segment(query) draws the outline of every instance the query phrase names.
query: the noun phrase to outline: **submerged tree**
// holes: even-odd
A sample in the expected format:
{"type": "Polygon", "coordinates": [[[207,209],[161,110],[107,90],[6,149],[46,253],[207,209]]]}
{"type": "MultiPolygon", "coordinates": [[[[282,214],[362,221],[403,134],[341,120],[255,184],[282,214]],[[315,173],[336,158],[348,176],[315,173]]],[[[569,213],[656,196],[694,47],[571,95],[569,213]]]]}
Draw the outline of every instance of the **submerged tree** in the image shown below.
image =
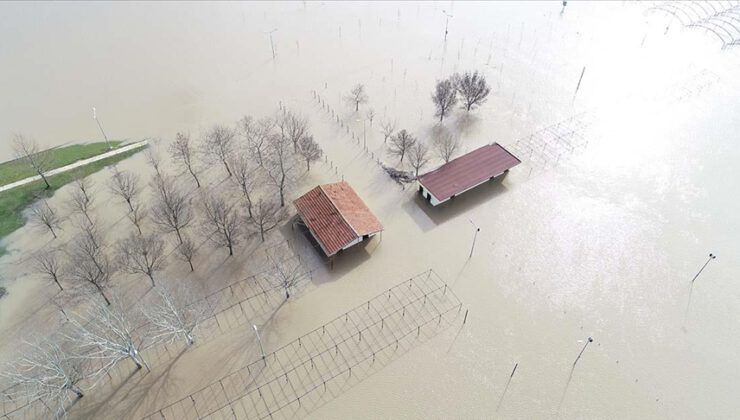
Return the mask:
{"type": "Polygon", "coordinates": [[[135,364],[138,370],[143,366],[149,368],[139,351],[145,338],[142,334],[142,329],[135,329],[135,325],[140,325],[134,318],[121,307],[118,301],[114,299],[114,303],[109,305],[103,305],[94,302],[90,305],[86,305],[85,311],[70,318],[69,323],[71,330],[65,334],[68,339],[77,344],[80,349],[80,359],[95,360],[102,363],[98,373],[105,373],[122,360],[129,359],[135,364]]]}
{"type": "Polygon", "coordinates": [[[309,135],[308,126],[308,122],[306,118],[286,110],[277,120],[283,134],[283,135],[289,139],[293,145],[293,151],[297,153],[300,140],[309,135]]]}
{"type": "Polygon", "coordinates": [[[89,224],[94,224],[90,216],[91,208],[93,204],[92,185],[92,181],[87,177],[76,178],[74,182],[74,187],[71,193],[71,197],[68,203],[72,211],[83,215],[89,224]]]}
{"type": "Polygon", "coordinates": [[[60,229],[61,220],[53,209],[51,208],[46,200],[41,200],[32,207],[29,219],[34,225],[45,227],[52,235],[55,240],[57,236],[55,229],[60,229]]]}
{"type": "Polygon", "coordinates": [[[203,194],[203,207],[206,218],[206,224],[210,229],[211,234],[209,237],[217,246],[229,248],[229,256],[233,256],[233,249],[240,241],[243,231],[243,219],[238,210],[237,202],[230,202],[222,196],[210,193],[212,194],[203,194]]]}
{"type": "Polygon", "coordinates": [[[350,92],[346,98],[348,102],[354,105],[356,113],[358,111],[360,104],[367,103],[369,99],[367,94],[365,90],[365,86],[362,84],[357,84],[350,92]]]}
{"type": "Polygon", "coordinates": [[[246,141],[248,152],[257,162],[259,166],[263,166],[269,137],[271,135],[276,123],[274,119],[269,117],[265,117],[255,121],[255,120],[246,115],[239,123],[240,132],[246,141]]]}
{"type": "Polygon", "coordinates": [[[191,222],[193,217],[191,205],[190,201],[184,192],[174,182],[170,177],[164,175],[155,180],[154,186],[156,193],[156,198],[152,208],[152,221],[159,226],[161,230],[167,233],[176,233],[180,244],[182,242],[182,230],[188,226],[191,222]]]}
{"type": "Polygon", "coordinates": [[[127,171],[119,171],[114,165],[113,170],[113,174],[110,180],[109,185],[110,190],[124,201],[128,206],[130,211],[134,211],[134,200],[142,190],[139,183],[139,177],[134,173],[127,171]]]}
{"type": "Polygon", "coordinates": [[[172,342],[177,339],[183,339],[188,347],[195,343],[194,333],[199,324],[211,314],[208,302],[195,294],[191,284],[178,284],[178,287],[168,288],[156,287],[158,302],[142,305],[141,310],[149,322],[150,330],[148,334],[153,342],[172,342]]]}
{"type": "Polygon", "coordinates": [[[193,241],[189,236],[184,236],[182,242],[176,248],[178,258],[188,263],[192,273],[194,271],[194,267],[192,262],[194,258],[197,251],[197,247],[193,241]]]}
{"type": "Polygon", "coordinates": [[[153,235],[145,235],[133,233],[121,240],[117,244],[117,258],[118,266],[125,272],[132,274],[142,274],[147,276],[150,280],[153,288],[156,285],[154,279],[154,274],[166,267],[166,260],[164,252],[164,241],[153,235]]]}
{"type": "Polygon", "coordinates": [[[38,343],[27,343],[19,358],[7,364],[0,374],[11,385],[2,392],[11,398],[32,401],[40,399],[54,412],[54,418],[62,418],[66,417],[67,404],[83,397],[84,392],[80,384],[86,375],[86,360],[78,357],[67,349],[71,343],[58,343],[50,340],[38,343]]]}
{"type": "Polygon", "coordinates": [[[63,272],[63,267],[62,260],[57,249],[51,248],[49,249],[43,249],[33,254],[33,267],[36,272],[42,275],[56,284],[60,291],[63,291],[64,289],[60,282],[63,272]]]}
{"type": "Polygon", "coordinates": [[[402,129],[395,135],[391,138],[391,142],[389,148],[389,154],[399,157],[400,162],[402,162],[405,156],[408,151],[416,142],[416,138],[404,129],[402,129]]]}
{"type": "Polygon", "coordinates": [[[141,226],[143,222],[147,217],[149,213],[147,207],[142,204],[137,203],[133,206],[132,210],[127,215],[127,217],[136,228],[139,234],[143,234],[142,231],[141,226]]]}
{"type": "Polygon", "coordinates": [[[235,134],[233,129],[223,125],[214,125],[211,129],[206,132],[204,138],[204,154],[211,159],[212,162],[220,162],[226,170],[229,177],[233,175],[228,162],[231,160],[234,150],[234,142],[235,134]]]}
{"type": "Polygon", "coordinates": [[[444,133],[434,140],[433,145],[435,152],[440,159],[444,160],[445,163],[449,162],[460,147],[460,143],[458,138],[448,133],[444,133]]]}
{"type": "Polygon", "coordinates": [[[68,248],[68,264],[66,270],[69,278],[84,284],[93,286],[97,292],[101,295],[107,304],[111,303],[105,293],[105,289],[109,281],[113,270],[109,260],[102,248],[103,237],[93,228],[90,230],[77,235],[72,241],[68,248]]]}
{"type": "Polygon", "coordinates": [[[293,173],[296,165],[296,159],[289,147],[290,140],[280,135],[272,135],[269,139],[269,154],[265,164],[266,171],[272,184],[277,188],[281,207],[285,206],[285,196],[287,189],[291,186],[293,173]]]}
{"type": "Polygon", "coordinates": [[[389,138],[393,135],[396,129],[396,121],[392,121],[388,120],[390,121],[385,121],[381,124],[382,130],[382,132],[384,136],[384,143],[386,143],[389,138]]]}
{"type": "Polygon", "coordinates": [[[232,161],[232,167],[234,175],[233,178],[234,182],[238,185],[246,201],[249,217],[252,217],[252,213],[253,199],[262,179],[260,168],[256,163],[253,164],[250,158],[244,154],[240,154],[232,161]]]}
{"type": "Polygon", "coordinates": [[[307,171],[310,171],[310,166],[311,162],[318,161],[322,157],[323,153],[322,149],[314,139],[313,136],[308,136],[300,139],[298,152],[303,158],[306,162],[307,167],[307,171]]]}
{"type": "Polygon", "coordinates": [[[429,149],[427,145],[423,142],[417,140],[411,147],[408,152],[409,157],[409,161],[411,165],[415,171],[415,176],[418,177],[420,169],[427,165],[429,161],[429,149]]]}
{"type": "Polygon", "coordinates": [[[14,151],[16,158],[27,163],[37,175],[41,177],[45,184],[45,188],[49,190],[50,186],[46,174],[52,168],[53,158],[48,150],[41,150],[35,140],[28,138],[21,134],[15,134],[12,142],[14,151]]]}
{"type": "Polygon", "coordinates": [[[457,74],[453,77],[455,88],[460,95],[463,101],[463,106],[468,112],[474,107],[483,104],[486,100],[491,90],[486,81],[485,76],[477,71],[473,72],[466,72],[461,75],[457,74]]]}
{"type": "Polygon", "coordinates": [[[448,113],[457,102],[456,89],[453,81],[446,79],[437,82],[435,90],[432,95],[432,99],[436,109],[435,115],[440,117],[441,122],[448,113]]]}
{"type": "Polygon", "coordinates": [[[261,241],[264,242],[266,233],[278,226],[285,216],[284,208],[280,207],[277,202],[267,201],[260,199],[254,207],[253,215],[249,221],[256,229],[260,234],[261,241]]]}
{"type": "Polygon", "coordinates": [[[283,253],[283,255],[269,255],[270,265],[267,274],[271,283],[283,289],[285,293],[285,300],[289,299],[292,291],[296,289],[300,284],[307,277],[307,273],[305,269],[296,258],[288,256],[283,253]]]}
{"type": "Polygon", "coordinates": [[[172,160],[185,171],[187,171],[193,178],[198,188],[201,186],[197,173],[198,172],[195,166],[195,161],[196,149],[192,147],[189,134],[177,133],[175,141],[171,144],[169,149],[172,160]]]}

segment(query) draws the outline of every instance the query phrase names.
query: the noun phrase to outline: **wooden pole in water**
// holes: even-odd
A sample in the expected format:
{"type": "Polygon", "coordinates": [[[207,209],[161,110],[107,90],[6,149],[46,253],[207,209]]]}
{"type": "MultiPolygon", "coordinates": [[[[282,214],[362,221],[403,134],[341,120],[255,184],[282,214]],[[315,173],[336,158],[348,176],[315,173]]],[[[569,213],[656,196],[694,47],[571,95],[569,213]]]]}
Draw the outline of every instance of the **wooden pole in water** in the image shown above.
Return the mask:
{"type": "Polygon", "coordinates": [[[574,101],[579,89],[585,72],[586,66],[584,66],[580,75],[574,95],[574,101]]]}
{"type": "Polygon", "coordinates": [[[694,282],[705,268],[708,264],[711,261],[716,258],[716,255],[715,255],[711,253],[710,252],[708,260],[705,263],[697,273],[694,277],[691,282],[692,284],[692,286],[694,282]]]}
{"type": "Polygon", "coordinates": [[[593,340],[592,337],[588,337],[588,338],[584,346],[581,351],[578,355],[573,364],[573,367],[575,367],[577,363],[586,349],[588,345],[589,344],[594,341],[593,340]]]}

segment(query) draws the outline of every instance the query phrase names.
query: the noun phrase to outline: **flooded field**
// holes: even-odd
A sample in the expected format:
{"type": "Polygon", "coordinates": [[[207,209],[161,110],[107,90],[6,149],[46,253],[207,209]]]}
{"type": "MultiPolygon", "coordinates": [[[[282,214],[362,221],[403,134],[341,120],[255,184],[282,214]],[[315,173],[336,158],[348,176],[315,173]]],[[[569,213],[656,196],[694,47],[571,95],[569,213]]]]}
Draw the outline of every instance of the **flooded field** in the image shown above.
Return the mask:
{"type": "MultiPolygon", "coordinates": [[[[11,157],[9,137],[19,130],[48,146],[100,139],[91,111],[93,105],[109,137],[121,139],[161,138],[163,148],[181,130],[197,137],[213,123],[232,124],[244,115],[267,116],[283,105],[305,115],[326,156],[291,193],[293,198],[319,183],[347,180],[384,224],[382,237],[341,256],[330,269],[288,223],[270,234],[269,244],[290,240],[309,260],[313,273],[304,293],[280,306],[269,320],[250,320],[114,389],[90,393],[70,413],[71,418],[142,418],[185,398],[261,357],[250,323],[262,324],[265,351],[273,352],[412,277],[432,269],[469,311],[468,319],[407,345],[377,367],[299,409],[292,406],[273,415],[280,418],[479,418],[656,419],[733,418],[740,408],[733,389],[740,379],[738,320],[740,233],[738,158],[740,47],[725,47],[704,30],[686,28],[648,3],[545,2],[469,3],[52,3],[0,4],[0,92],[0,161],[11,157]],[[464,152],[496,140],[524,161],[503,180],[477,189],[437,208],[429,207],[413,190],[394,183],[377,163],[397,164],[385,151],[379,122],[390,119],[425,140],[440,130],[430,97],[435,81],[465,69],[483,71],[494,89],[487,103],[472,113],[457,111],[440,125],[461,138],[464,152]],[[356,83],[364,83],[377,116],[372,125],[342,99],[356,83]],[[710,252],[718,255],[691,285],[710,252]],[[474,225],[481,227],[471,259],[474,225]],[[574,365],[589,336],[594,338],[574,365]]],[[[56,293],[24,266],[28,254],[50,239],[27,226],[4,240],[10,253],[0,259],[0,279],[10,294],[0,301],[0,360],[10,359],[18,342],[53,330],[62,319],[48,300],[56,293]]],[[[172,262],[167,277],[197,282],[212,291],[263,269],[264,246],[254,239],[239,245],[233,259],[205,244],[195,276],[172,262]]],[[[112,238],[129,231],[123,207],[96,209],[112,238]]],[[[123,275],[114,281],[116,291],[132,301],[145,292],[146,279],[123,275]]],[[[120,165],[147,179],[153,175],[142,154],[120,165]]],[[[109,201],[105,171],[95,175],[100,204],[109,201]]],[[[49,202],[60,206],[70,193],[64,188],[49,202]]],[[[223,179],[213,169],[208,181],[219,188],[223,179]]]]}

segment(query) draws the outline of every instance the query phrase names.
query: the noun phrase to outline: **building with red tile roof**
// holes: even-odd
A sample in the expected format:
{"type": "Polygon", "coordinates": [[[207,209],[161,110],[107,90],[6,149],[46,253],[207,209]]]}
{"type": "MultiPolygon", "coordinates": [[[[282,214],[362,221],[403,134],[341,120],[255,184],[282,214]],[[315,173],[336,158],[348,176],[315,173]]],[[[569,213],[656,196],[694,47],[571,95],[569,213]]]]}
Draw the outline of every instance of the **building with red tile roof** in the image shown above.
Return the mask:
{"type": "Polygon", "coordinates": [[[347,182],[343,181],[331,184],[319,185],[294,201],[295,206],[301,219],[328,257],[332,257],[342,250],[346,249],[382,231],[384,227],[347,182]]]}

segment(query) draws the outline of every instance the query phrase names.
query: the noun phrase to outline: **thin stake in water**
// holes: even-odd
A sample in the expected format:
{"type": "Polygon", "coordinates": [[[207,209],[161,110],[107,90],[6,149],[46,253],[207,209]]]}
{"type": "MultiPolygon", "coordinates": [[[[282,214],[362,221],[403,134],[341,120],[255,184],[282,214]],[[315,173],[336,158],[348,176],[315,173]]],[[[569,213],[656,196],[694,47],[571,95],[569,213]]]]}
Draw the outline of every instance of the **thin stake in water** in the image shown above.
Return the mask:
{"type": "Polygon", "coordinates": [[[515,362],[515,364],[509,378],[508,379],[497,405],[496,411],[498,412],[498,411],[507,392],[510,384],[519,364],[515,362]]]}

